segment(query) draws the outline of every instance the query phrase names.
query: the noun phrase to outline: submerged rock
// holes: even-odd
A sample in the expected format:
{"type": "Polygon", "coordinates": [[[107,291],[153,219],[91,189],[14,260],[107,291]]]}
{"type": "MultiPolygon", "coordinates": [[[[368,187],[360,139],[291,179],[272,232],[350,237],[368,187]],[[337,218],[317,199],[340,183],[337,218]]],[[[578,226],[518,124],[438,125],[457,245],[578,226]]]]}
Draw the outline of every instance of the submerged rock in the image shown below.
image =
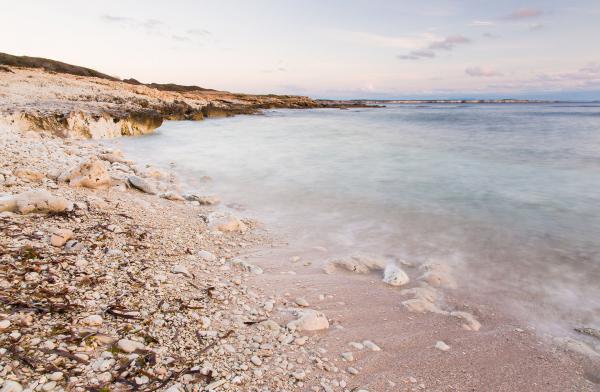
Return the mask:
{"type": "Polygon", "coordinates": [[[322,313],[311,309],[307,309],[297,312],[298,318],[288,323],[287,326],[290,329],[300,331],[313,331],[327,329],[329,328],[329,322],[326,316],[322,313]]]}
{"type": "Polygon", "coordinates": [[[384,272],[383,282],[393,286],[401,286],[407,284],[410,280],[408,276],[400,267],[395,264],[390,263],[385,267],[384,272]]]}
{"type": "Polygon", "coordinates": [[[217,230],[223,232],[240,232],[242,233],[246,231],[247,227],[240,219],[230,214],[226,213],[218,212],[213,212],[208,217],[208,224],[210,229],[217,230]]]}

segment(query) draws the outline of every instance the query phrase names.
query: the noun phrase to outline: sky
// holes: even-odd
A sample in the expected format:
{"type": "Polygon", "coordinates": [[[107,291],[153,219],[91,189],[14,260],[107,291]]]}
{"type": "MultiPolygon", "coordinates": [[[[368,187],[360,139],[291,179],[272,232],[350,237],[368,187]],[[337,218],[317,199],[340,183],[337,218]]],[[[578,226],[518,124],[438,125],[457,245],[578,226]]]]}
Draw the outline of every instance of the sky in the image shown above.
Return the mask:
{"type": "Polygon", "coordinates": [[[425,0],[263,1],[191,1],[181,0],[159,1],[63,1],[21,0],[3,3],[0,13],[0,52],[49,58],[87,67],[122,78],[133,77],[143,82],[190,84],[235,92],[309,95],[318,98],[524,98],[600,100],[600,0],[425,0]]]}

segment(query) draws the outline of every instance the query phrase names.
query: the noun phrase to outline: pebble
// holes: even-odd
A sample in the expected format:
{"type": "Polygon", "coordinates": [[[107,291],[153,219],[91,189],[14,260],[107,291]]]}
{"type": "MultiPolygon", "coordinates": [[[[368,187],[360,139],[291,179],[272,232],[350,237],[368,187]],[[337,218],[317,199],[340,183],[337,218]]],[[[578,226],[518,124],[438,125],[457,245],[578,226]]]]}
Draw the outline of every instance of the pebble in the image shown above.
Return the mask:
{"type": "Polygon", "coordinates": [[[306,372],[303,370],[298,370],[294,372],[293,371],[292,376],[297,380],[304,380],[306,377],[306,372]]]}
{"type": "Polygon", "coordinates": [[[261,366],[262,364],[262,360],[257,356],[255,355],[250,358],[252,359],[250,359],[253,364],[257,366],[261,366]]]}
{"type": "Polygon", "coordinates": [[[198,256],[202,259],[206,261],[211,262],[216,261],[216,256],[210,252],[203,250],[202,250],[198,252],[198,256]]]}
{"type": "Polygon", "coordinates": [[[373,342],[369,340],[366,340],[362,342],[365,348],[366,348],[372,351],[381,351],[381,348],[378,346],[373,342]]]}
{"type": "Polygon", "coordinates": [[[51,373],[48,377],[48,379],[52,381],[59,381],[63,379],[63,372],[58,371],[51,373]]]}
{"type": "Polygon", "coordinates": [[[348,361],[352,361],[354,360],[353,353],[351,352],[343,352],[341,355],[344,360],[348,361]]]}
{"type": "Polygon", "coordinates": [[[45,383],[42,388],[43,391],[46,392],[52,391],[56,388],[57,384],[56,381],[51,381],[46,383],[45,383]]]}
{"type": "Polygon", "coordinates": [[[305,299],[301,297],[297,298],[296,297],[295,303],[299,306],[304,307],[308,307],[309,305],[308,301],[305,299]]]}
{"type": "Polygon", "coordinates": [[[8,329],[10,327],[11,323],[9,320],[5,319],[5,320],[0,321],[0,331],[8,329]]]}
{"type": "Polygon", "coordinates": [[[181,265],[174,265],[172,269],[172,273],[177,274],[182,274],[188,277],[193,277],[193,276],[188,270],[185,266],[181,265]]]}
{"type": "Polygon", "coordinates": [[[349,345],[354,348],[358,350],[360,350],[364,349],[364,345],[362,343],[356,342],[350,342],[349,345]]]}
{"type": "Polygon", "coordinates": [[[81,323],[85,325],[92,326],[98,326],[102,325],[103,321],[103,320],[102,316],[98,315],[90,315],[81,320],[81,323]]]}
{"type": "Polygon", "coordinates": [[[441,341],[437,341],[434,347],[439,350],[443,351],[447,351],[451,348],[445,342],[441,341]]]}
{"type": "Polygon", "coordinates": [[[347,370],[348,373],[352,375],[357,375],[359,372],[356,368],[352,367],[348,367],[347,370]]]}
{"type": "Polygon", "coordinates": [[[2,389],[0,389],[0,392],[19,392],[23,391],[23,388],[20,383],[10,380],[6,380],[2,385],[2,389]]]}
{"type": "Polygon", "coordinates": [[[117,346],[119,349],[127,353],[131,353],[137,350],[144,350],[146,346],[142,343],[135,341],[127,339],[122,339],[118,341],[117,346]]]}
{"type": "Polygon", "coordinates": [[[52,233],[50,241],[52,246],[58,247],[62,247],[69,240],[73,237],[73,231],[68,229],[63,229],[59,228],[53,230],[52,233]]]}

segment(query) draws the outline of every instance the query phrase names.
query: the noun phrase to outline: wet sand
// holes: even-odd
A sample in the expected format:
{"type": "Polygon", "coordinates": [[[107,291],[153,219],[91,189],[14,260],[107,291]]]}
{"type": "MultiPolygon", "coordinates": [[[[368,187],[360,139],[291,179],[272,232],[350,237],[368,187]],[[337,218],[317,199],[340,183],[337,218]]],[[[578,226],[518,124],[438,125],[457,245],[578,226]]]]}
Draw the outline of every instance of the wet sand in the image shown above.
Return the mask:
{"type": "MultiPolygon", "coordinates": [[[[444,290],[446,305],[473,313],[483,325],[479,331],[468,331],[462,328],[460,319],[432,313],[411,313],[400,303],[407,298],[399,294],[401,289],[414,286],[414,281],[401,288],[388,286],[382,282],[380,273],[358,274],[342,271],[326,275],[321,268],[322,261],[328,258],[327,252],[308,250],[297,263],[289,260],[300,253],[285,248],[268,251],[249,259],[266,270],[264,274],[254,277],[250,283],[264,289],[265,294],[278,298],[292,306],[296,297],[307,299],[310,308],[325,312],[332,324],[329,330],[314,333],[317,347],[328,351],[322,355],[332,360],[347,376],[347,367],[353,367],[360,372],[350,378],[349,387],[374,391],[564,391],[599,391],[600,386],[591,381],[600,370],[599,366],[583,356],[552,345],[540,338],[535,331],[502,314],[498,309],[467,301],[464,292],[444,290]],[[351,342],[361,342],[367,338],[381,347],[382,351],[358,350],[347,344],[351,342]],[[447,352],[434,347],[437,341],[444,341],[450,348],[447,352]],[[345,361],[340,353],[353,351],[354,361],[345,361]]],[[[333,379],[340,376],[322,370],[316,378],[333,379]]]]}

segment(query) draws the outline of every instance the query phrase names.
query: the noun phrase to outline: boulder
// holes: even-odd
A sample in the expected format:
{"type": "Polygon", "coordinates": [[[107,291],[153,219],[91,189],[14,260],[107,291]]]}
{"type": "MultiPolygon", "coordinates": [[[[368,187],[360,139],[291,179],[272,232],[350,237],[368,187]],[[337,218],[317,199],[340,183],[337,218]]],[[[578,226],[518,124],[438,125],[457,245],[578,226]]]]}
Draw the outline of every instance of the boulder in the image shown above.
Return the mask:
{"type": "Polygon", "coordinates": [[[59,181],[64,182],[68,182],[71,187],[85,187],[93,189],[106,189],[110,187],[111,179],[102,161],[93,155],[87,161],[75,166],[68,171],[64,173],[59,177],[59,181]]]}
{"type": "Polygon", "coordinates": [[[27,191],[16,196],[16,208],[18,212],[25,214],[35,212],[61,212],[73,209],[73,204],[66,199],[58,196],[52,196],[47,190],[30,190],[32,191],[27,191]]]}

